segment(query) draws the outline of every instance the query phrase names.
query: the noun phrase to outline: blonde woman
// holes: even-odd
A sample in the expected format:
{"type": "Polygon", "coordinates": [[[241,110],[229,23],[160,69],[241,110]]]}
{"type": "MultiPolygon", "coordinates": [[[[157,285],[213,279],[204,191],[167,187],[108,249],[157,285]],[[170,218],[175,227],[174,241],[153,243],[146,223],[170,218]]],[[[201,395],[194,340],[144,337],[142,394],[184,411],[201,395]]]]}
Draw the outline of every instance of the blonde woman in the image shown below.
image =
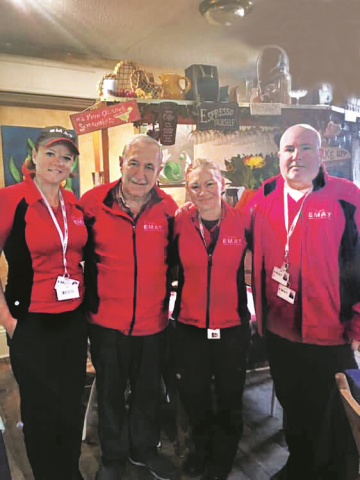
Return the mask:
{"type": "Polygon", "coordinates": [[[205,480],[225,480],[231,470],[243,428],[242,413],[242,397],[245,379],[247,352],[250,338],[246,288],[244,277],[244,260],[247,247],[245,232],[248,217],[227,204],[222,198],[224,181],[218,166],[210,160],[198,159],[187,169],[186,188],[192,203],[186,204],[176,212],[174,228],[175,258],[179,268],[179,282],[174,314],[176,320],[177,366],[177,377],[179,393],[191,424],[194,449],[187,457],[183,466],[184,472],[191,476],[203,475],[205,480]],[[212,388],[212,379],[214,379],[216,408],[213,409],[212,388]]]}

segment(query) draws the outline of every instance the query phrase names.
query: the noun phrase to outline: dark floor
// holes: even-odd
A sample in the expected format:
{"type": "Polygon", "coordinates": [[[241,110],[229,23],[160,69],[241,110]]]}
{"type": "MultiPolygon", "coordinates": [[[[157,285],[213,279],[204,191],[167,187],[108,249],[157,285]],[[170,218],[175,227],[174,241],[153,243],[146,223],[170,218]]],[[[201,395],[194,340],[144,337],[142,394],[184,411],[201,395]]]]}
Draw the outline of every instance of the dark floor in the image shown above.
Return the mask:
{"type": "MultiPolygon", "coordinates": [[[[236,461],[229,480],[267,480],[285,463],[288,455],[282,432],[282,413],[281,408],[278,404],[274,416],[270,416],[270,408],[272,389],[272,382],[267,369],[248,373],[246,388],[244,396],[244,412],[245,428],[243,437],[240,443],[236,461]]],[[[18,393],[8,360],[1,360],[0,365],[0,415],[5,425],[4,438],[10,467],[13,480],[34,480],[26,458],[21,429],[18,422],[20,422],[18,393]]],[[[170,458],[179,469],[178,479],[187,480],[185,476],[180,474],[180,469],[183,457],[178,455],[177,432],[175,418],[175,398],[169,403],[164,402],[162,410],[163,416],[162,447],[161,452],[170,458]]],[[[93,480],[98,467],[100,452],[96,431],[96,424],[97,420],[96,409],[93,409],[88,426],[86,439],[83,443],[81,462],[81,470],[85,480],[93,480]]],[[[136,467],[128,464],[125,472],[124,480],[149,480],[153,478],[149,473],[140,467],[136,467]]],[[[87,396],[89,395],[91,383],[93,378],[90,372],[88,378],[87,396]]]]}

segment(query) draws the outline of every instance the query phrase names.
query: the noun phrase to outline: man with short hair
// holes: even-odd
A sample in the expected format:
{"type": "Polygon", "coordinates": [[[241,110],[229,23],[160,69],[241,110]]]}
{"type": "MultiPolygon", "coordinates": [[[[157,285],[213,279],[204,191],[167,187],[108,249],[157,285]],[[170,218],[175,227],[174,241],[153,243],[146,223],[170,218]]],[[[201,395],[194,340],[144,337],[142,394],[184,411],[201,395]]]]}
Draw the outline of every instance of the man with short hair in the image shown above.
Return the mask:
{"type": "Polygon", "coordinates": [[[81,200],[90,237],[85,265],[88,302],[90,313],[90,344],[92,360],[96,371],[99,419],[99,437],[102,450],[102,463],[97,476],[97,480],[120,480],[127,455],[126,436],[124,435],[125,409],[124,394],[129,380],[131,388],[131,400],[128,418],[129,458],[131,463],[146,467],[158,480],[168,480],[173,474],[173,465],[156,452],[160,437],[160,423],[159,419],[161,363],[164,346],[164,331],[168,322],[168,283],[167,252],[171,235],[172,218],[177,207],[173,199],[155,185],[161,169],[162,156],[160,143],[145,135],[137,135],[125,146],[121,163],[122,178],[109,184],[99,186],[83,195],[81,200]]]}
{"type": "Polygon", "coordinates": [[[321,136],[312,126],[300,124],[289,127],[281,138],[279,156],[281,174],[266,180],[247,208],[253,213],[253,288],[259,330],[267,337],[269,362],[277,396],[283,408],[286,421],[286,438],[290,455],[286,466],[272,478],[292,480],[315,479],[320,478],[316,472],[316,454],[322,422],[336,373],[351,368],[357,368],[353,350],[358,350],[360,337],[360,191],[352,182],[328,175],[322,162],[321,136]]]}

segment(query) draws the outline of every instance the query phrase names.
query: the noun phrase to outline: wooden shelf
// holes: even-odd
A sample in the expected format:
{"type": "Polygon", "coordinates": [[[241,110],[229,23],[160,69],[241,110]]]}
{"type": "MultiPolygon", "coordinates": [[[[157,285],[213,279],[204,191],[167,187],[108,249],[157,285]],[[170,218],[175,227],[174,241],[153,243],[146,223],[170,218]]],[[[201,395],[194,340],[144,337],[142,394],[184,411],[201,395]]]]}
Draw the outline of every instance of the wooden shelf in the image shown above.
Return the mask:
{"type": "Polygon", "coordinates": [[[109,97],[102,97],[98,100],[100,101],[104,101],[108,104],[110,103],[114,103],[125,102],[133,99],[137,100],[138,104],[155,104],[153,105],[159,104],[165,102],[173,102],[178,104],[179,105],[196,105],[195,101],[188,100],[172,99],[148,99],[129,97],[116,97],[113,96],[109,97]]]}
{"type": "MultiPolygon", "coordinates": [[[[360,117],[360,113],[350,112],[343,108],[331,105],[297,105],[293,104],[289,105],[285,104],[281,105],[281,115],[252,115],[250,112],[250,103],[243,103],[239,105],[240,125],[247,126],[253,125],[254,126],[272,126],[282,124],[285,126],[296,123],[309,123],[315,126],[320,121],[325,121],[330,118],[331,114],[333,119],[344,120],[349,120],[352,114],[351,122],[356,122],[360,117]]],[[[170,99],[139,99],[137,101],[141,115],[142,123],[155,123],[157,119],[158,105],[164,102],[173,102],[179,104],[178,124],[196,124],[197,116],[197,104],[195,101],[170,99]]],[[[109,97],[100,99],[106,104],[130,101],[129,98],[123,97],[109,97]]],[[[228,102],[223,102],[224,106],[228,102]]],[[[203,102],[207,104],[212,102],[203,102]]]]}

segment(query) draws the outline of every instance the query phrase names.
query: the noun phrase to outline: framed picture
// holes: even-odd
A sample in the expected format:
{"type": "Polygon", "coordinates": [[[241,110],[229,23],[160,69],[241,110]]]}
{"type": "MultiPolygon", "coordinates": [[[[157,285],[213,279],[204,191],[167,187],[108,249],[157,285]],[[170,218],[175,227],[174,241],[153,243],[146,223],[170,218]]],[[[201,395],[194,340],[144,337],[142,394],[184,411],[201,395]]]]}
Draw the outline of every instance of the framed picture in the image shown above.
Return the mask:
{"type": "MultiPolygon", "coordinates": [[[[26,159],[30,157],[36,138],[40,135],[41,128],[10,126],[1,126],[2,150],[2,154],[4,174],[4,183],[6,187],[23,181],[22,166],[26,159]]],[[[79,160],[76,155],[72,171],[75,174],[74,178],[67,179],[63,187],[73,192],[79,199],[79,160]]]]}

